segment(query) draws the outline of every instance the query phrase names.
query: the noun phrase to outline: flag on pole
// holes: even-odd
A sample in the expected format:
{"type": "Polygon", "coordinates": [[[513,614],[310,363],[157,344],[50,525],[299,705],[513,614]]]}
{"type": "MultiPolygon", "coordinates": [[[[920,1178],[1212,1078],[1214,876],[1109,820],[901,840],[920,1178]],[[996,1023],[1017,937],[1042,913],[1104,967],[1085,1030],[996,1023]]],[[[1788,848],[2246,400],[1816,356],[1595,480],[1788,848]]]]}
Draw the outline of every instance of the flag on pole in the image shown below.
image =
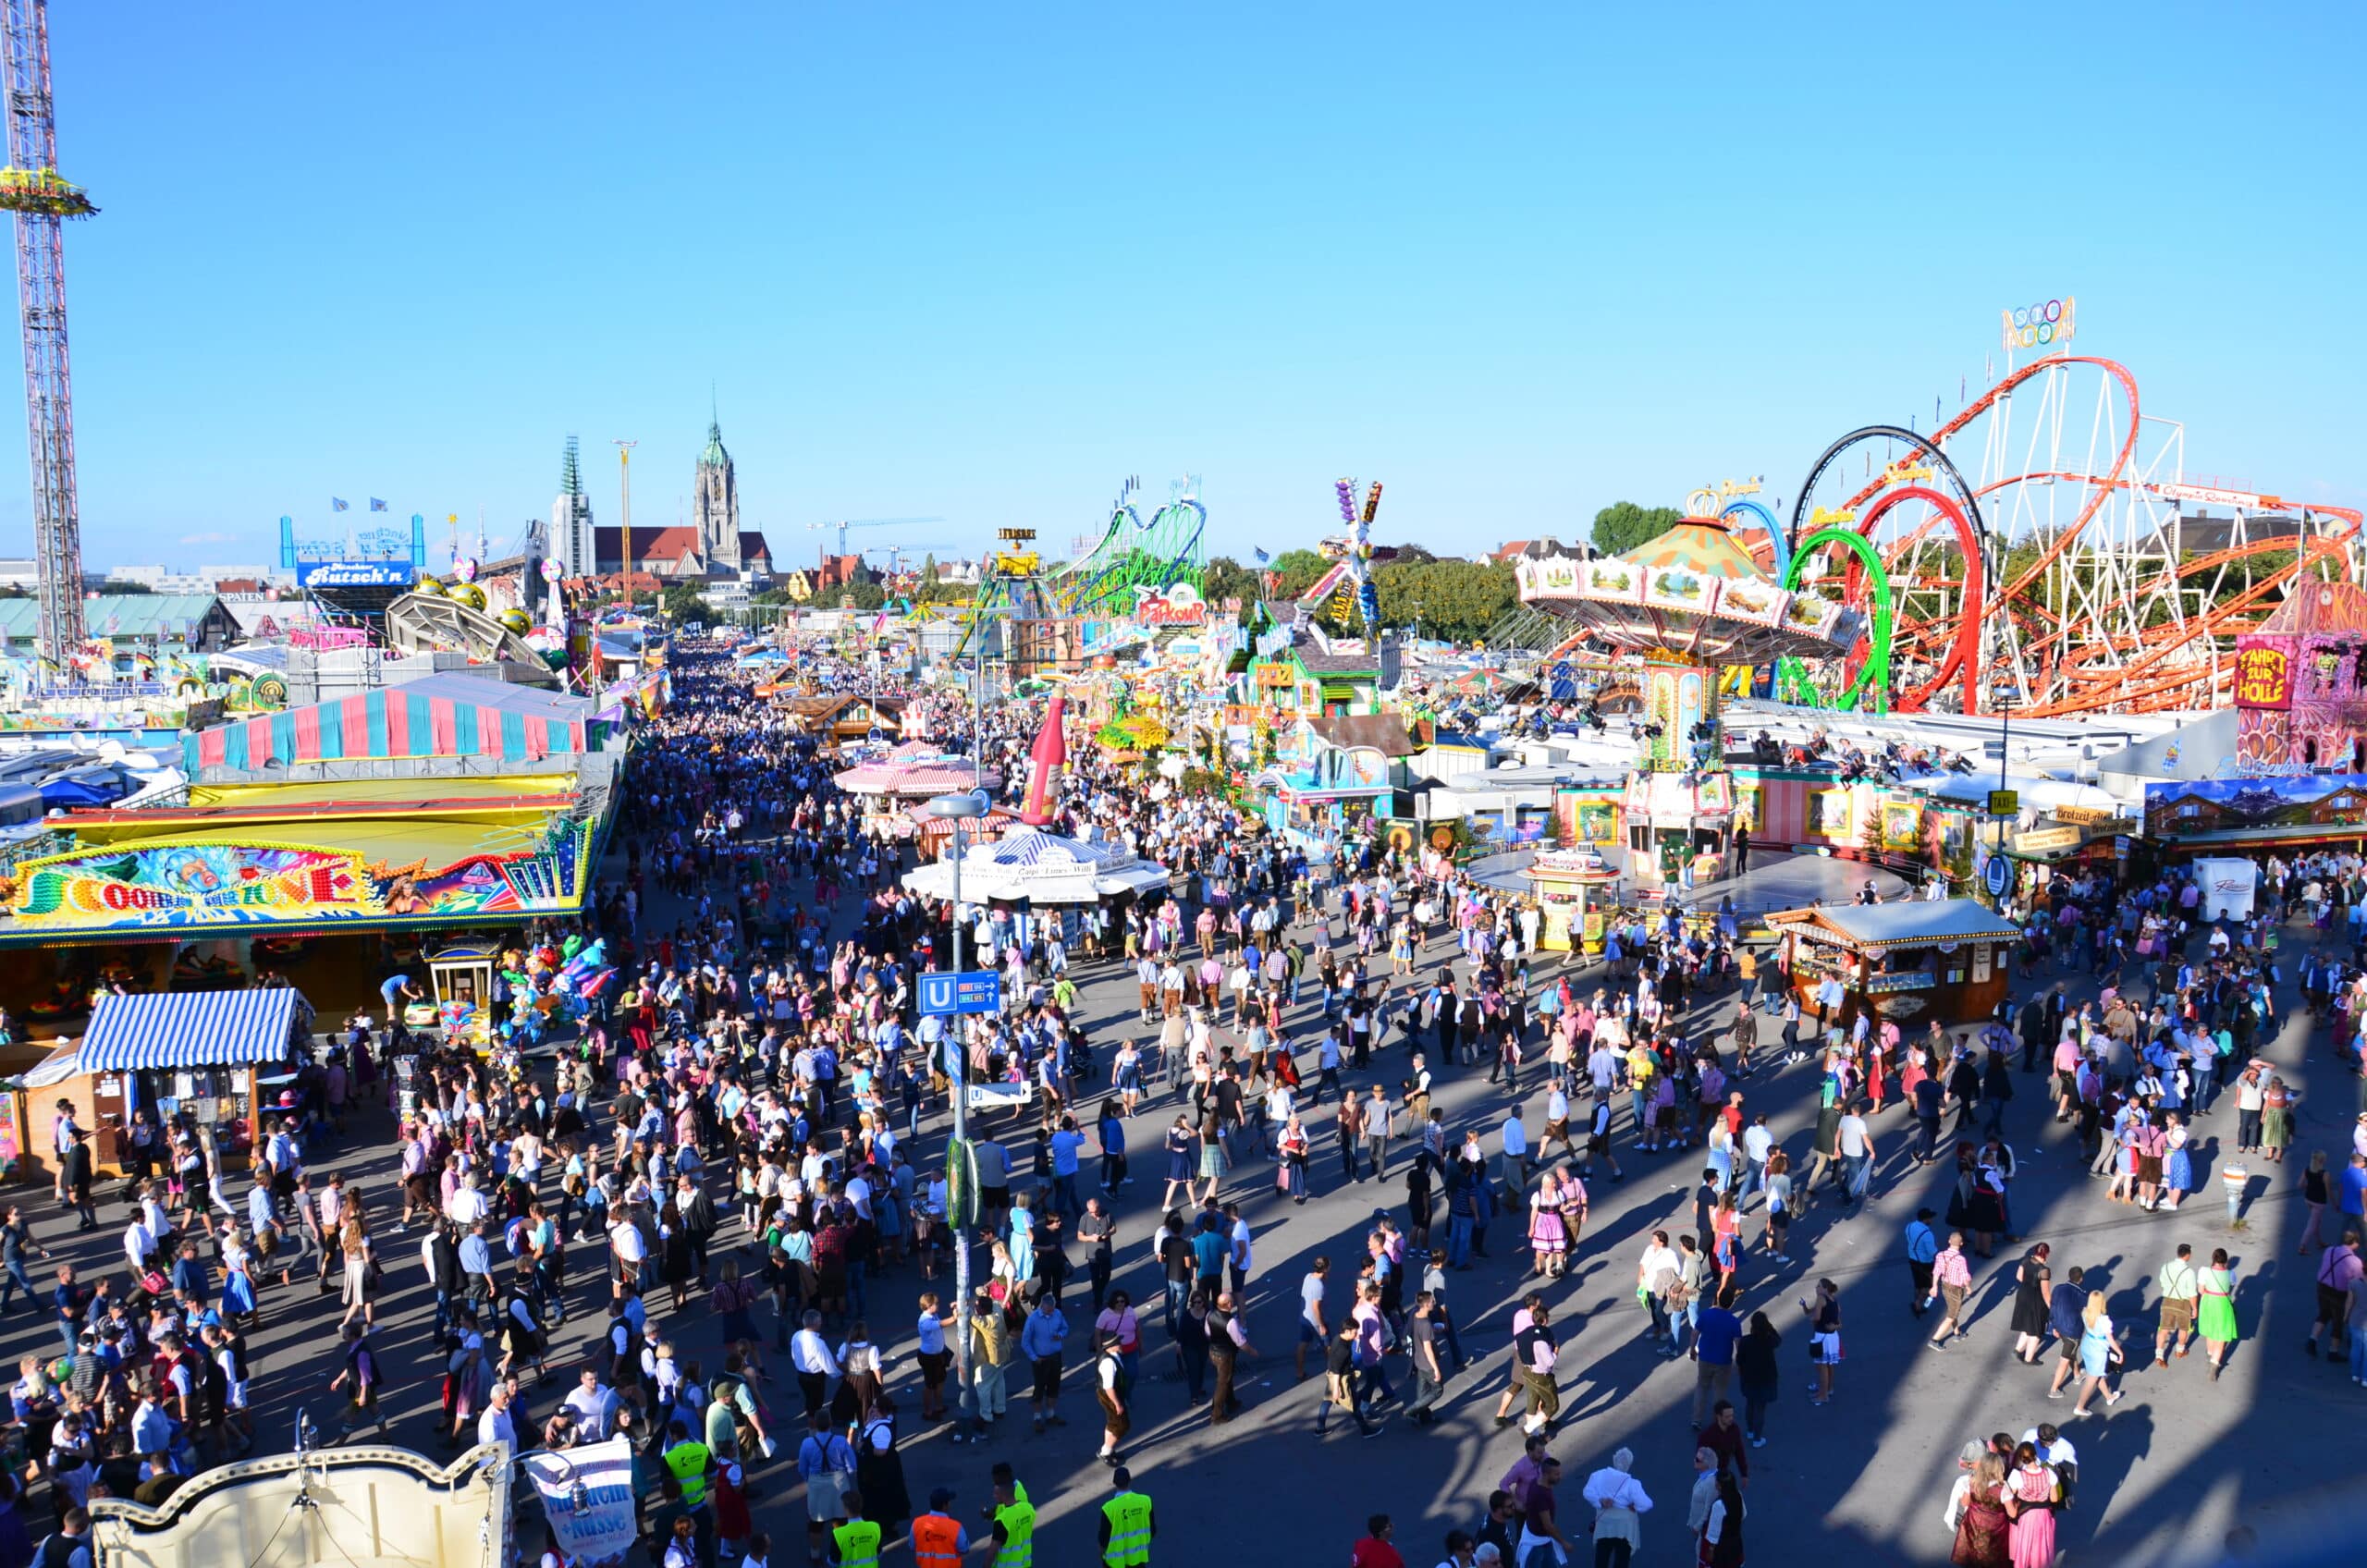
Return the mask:
{"type": "Polygon", "coordinates": [[[379,498],[372,497],[369,501],[369,510],[373,512],[384,512],[387,510],[387,505],[386,501],[379,498]]]}
{"type": "Polygon", "coordinates": [[[341,498],[332,497],[332,503],[333,510],[340,512],[350,509],[348,502],[341,498]]]}
{"type": "Polygon", "coordinates": [[[1270,557],[1268,552],[1261,548],[1255,548],[1254,553],[1256,559],[1262,564],[1269,562],[1270,557]]]}

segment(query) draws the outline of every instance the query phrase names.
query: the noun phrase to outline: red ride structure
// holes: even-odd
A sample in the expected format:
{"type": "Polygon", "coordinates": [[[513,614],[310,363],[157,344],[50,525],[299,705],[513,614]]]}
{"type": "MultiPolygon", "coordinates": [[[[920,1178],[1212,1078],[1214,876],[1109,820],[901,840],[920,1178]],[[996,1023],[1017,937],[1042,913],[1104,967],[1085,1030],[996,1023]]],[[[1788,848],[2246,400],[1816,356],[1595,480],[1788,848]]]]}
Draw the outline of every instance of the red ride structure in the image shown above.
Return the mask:
{"type": "MultiPolygon", "coordinates": [[[[2118,361],[2065,351],[2015,368],[1929,435],[1887,425],[1856,430],[1829,447],[1803,483],[1790,523],[1795,541],[1820,526],[1853,527],[1876,545],[1896,589],[1892,659],[1897,710],[1993,711],[2001,699],[2030,717],[2213,708],[2231,700],[2236,636],[2257,627],[2301,580],[2355,581],[2363,518],[2358,509],[2296,501],[2240,485],[2190,484],[2183,475],[2183,426],[2142,411],[2135,375],[2118,361]]],[[[1865,585],[1849,570],[1844,597],[1860,604],[1865,585]]]]}
{"type": "Polygon", "coordinates": [[[85,636],[62,236],[64,221],[96,213],[86,195],[58,175],[44,0],[0,0],[0,23],[7,84],[8,167],[0,170],[0,207],[15,214],[38,582],[40,652],[57,670],[85,636]]]}

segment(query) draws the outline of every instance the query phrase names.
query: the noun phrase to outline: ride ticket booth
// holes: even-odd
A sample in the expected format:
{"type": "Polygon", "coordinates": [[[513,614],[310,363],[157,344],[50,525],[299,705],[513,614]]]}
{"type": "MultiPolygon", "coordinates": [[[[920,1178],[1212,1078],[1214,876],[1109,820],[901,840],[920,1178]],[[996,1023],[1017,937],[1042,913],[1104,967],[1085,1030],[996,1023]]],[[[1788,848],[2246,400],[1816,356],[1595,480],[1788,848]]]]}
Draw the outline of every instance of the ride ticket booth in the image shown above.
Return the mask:
{"type": "Polygon", "coordinates": [[[1765,922],[1781,943],[1784,963],[1804,1008],[1812,1007],[1818,991],[1828,976],[1841,981],[1845,998],[1837,1022],[1847,1027],[1863,1011],[1908,1029],[1935,1021],[1946,1028],[1988,1021],[2006,994],[2012,945],[2020,937],[2019,929],[1968,898],[1798,909],[1770,913],[1765,922]]]}

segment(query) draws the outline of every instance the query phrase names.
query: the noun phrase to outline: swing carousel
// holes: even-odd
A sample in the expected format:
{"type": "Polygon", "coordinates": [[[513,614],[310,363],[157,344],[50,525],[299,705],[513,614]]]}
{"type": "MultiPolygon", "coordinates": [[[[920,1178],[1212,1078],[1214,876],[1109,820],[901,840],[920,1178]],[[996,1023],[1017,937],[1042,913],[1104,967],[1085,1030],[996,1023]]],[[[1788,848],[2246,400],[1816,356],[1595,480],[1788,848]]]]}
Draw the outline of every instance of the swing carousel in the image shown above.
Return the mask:
{"type": "Polygon", "coordinates": [[[1722,876],[1736,820],[1736,793],[1725,764],[1720,717],[1720,672],[1727,668],[1769,666],[1780,658],[1825,659],[1845,656],[1864,631],[1864,614],[1808,590],[1787,591],[1760,570],[1750,554],[1715,516],[1689,515],[1658,537],[1618,556],[1588,558],[1559,552],[1520,561],[1516,580],[1523,603],[1570,622],[1575,635],[1642,663],[1638,759],[1627,781],[1624,802],[1630,874],[1640,887],[1663,887],[1689,876],[1697,884],[1722,876]]]}

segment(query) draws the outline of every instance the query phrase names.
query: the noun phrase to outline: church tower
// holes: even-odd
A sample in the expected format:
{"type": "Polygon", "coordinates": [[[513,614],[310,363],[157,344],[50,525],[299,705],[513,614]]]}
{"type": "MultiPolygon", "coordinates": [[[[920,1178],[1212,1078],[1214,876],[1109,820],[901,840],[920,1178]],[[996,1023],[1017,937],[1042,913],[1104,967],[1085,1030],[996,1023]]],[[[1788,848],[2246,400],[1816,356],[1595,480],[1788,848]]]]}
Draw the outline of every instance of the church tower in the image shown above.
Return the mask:
{"type": "Polygon", "coordinates": [[[742,568],[740,517],[733,464],[720,439],[719,423],[711,417],[707,442],[697,461],[694,481],[694,521],[697,532],[699,554],[711,570],[719,569],[736,572],[742,568]]]}

